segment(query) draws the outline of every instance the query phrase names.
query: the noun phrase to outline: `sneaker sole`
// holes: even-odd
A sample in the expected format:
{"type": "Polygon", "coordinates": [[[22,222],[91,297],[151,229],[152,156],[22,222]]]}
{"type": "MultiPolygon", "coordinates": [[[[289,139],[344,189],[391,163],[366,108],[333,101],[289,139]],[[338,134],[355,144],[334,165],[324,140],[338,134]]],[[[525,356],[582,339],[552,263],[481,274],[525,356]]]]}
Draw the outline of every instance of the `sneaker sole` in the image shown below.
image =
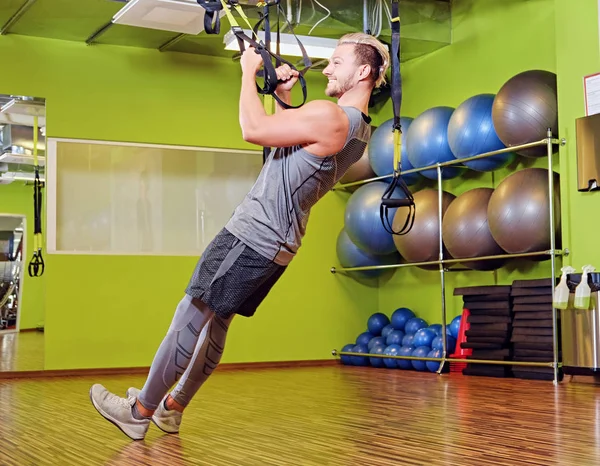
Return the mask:
{"type": "Polygon", "coordinates": [[[91,388],[89,394],[92,404],[99,414],[118,428],[127,436],[133,440],[144,440],[145,435],[140,437],[139,434],[134,433],[128,429],[121,426],[118,422],[114,420],[97,405],[92,395],[92,391],[91,388]]]}
{"type": "Polygon", "coordinates": [[[179,430],[168,430],[161,425],[162,424],[161,422],[156,420],[154,416],[152,418],[152,422],[162,431],[168,434],[178,434],[179,432],[179,430]]]}

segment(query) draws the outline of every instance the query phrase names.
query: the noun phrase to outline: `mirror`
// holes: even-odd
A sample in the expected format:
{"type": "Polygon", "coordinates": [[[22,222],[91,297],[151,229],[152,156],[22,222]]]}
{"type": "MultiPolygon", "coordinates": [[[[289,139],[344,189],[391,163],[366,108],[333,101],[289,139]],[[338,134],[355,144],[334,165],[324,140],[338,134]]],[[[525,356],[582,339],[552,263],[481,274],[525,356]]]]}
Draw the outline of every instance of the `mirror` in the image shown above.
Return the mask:
{"type": "MultiPolygon", "coordinates": [[[[29,276],[28,267],[33,255],[33,234],[35,221],[34,208],[34,187],[36,158],[40,182],[44,183],[45,151],[45,99],[36,97],[8,95],[0,94],[0,379],[5,372],[44,370],[44,312],[43,285],[44,275],[37,277],[29,276]]],[[[42,206],[41,213],[42,219],[45,210],[42,206]]]]}

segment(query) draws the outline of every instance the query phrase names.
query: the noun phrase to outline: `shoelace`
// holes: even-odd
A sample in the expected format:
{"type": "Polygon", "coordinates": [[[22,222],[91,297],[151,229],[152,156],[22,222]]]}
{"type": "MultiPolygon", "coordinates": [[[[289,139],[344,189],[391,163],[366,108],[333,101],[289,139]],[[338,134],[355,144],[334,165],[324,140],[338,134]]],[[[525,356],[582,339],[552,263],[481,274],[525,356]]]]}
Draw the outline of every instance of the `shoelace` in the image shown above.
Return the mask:
{"type": "Polygon", "coordinates": [[[106,397],[106,401],[119,405],[119,406],[124,408],[131,409],[132,405],[135,400],[136,399],[132,397],[128,398],[123,398],[111,393],[111,394],[106,397]]]}

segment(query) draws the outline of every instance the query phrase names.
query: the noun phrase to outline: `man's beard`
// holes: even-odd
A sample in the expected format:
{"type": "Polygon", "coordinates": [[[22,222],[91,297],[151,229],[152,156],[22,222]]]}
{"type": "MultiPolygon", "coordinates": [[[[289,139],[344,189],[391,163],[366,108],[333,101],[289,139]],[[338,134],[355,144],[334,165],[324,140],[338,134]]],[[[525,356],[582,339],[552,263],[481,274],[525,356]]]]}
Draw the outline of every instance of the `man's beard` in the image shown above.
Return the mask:
{"type": "Polygon", "coordinates": [[[339,98],[345,93],[349,91],[352,87],[352,83],[350,79],[343,82],[336,80],[329,82],[326,91],[326,95],[329,97],[339,98]]]}

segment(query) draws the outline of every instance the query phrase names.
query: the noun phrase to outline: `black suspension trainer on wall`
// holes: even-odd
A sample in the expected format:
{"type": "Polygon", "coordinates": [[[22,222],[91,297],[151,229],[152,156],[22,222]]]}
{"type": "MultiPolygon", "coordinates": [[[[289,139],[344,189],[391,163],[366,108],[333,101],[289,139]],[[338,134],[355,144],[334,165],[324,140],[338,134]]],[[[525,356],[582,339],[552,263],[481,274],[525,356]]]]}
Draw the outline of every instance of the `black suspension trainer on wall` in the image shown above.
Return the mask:
{"type": "Polygon", "coordinates": [[[414,198],[410,190],[401,176],[401,156],[402,134],[400,120],[402,97],[402,79],[400,69],[400,29],[399,4],[398,0],[392,0],[391,23],[392,34],[390,59],[391,77],[391,95],[394,117],[393,121],[394,143],[394,169],[392,181],[382,196],[380,211],[380,217],[383,225],[387,232],[394,235],[405,235],[413,228],[416,211],[414,198]],[[409,207],[405,223],[399,230],[395,231],[389,217],[389,209],[396,209],[400,207],[409,207]],[[406,198],[391,198],[397,187],[401,189],[406,198]]]}
{"type": "Polygon", "coordinates": [[[33,196],[34,202],[34,226],[33,249],[33,255],[28,267],[28,272],[31,277],[39,277],[43,275],[45,269],[45,265],[42,253],[43,244],[42,229],[42,193],[43,183],[40,179],[39,173],[38,152],[38,117],[34,115],[34,133],[33,140],[34,146],[33,150],[34,162],[34,192],[33,196]]]}
{"type": "MultiPolygon", "coordinates": [[[[262,86],[257,83],[257,89],[260,94],[272,96],[283,109],[298,108],[305,104],[307,97],[307,88],[304,75],[313,65],[303,45],[294,32],[280,4],[280,0],[258,1],[257,6],[261,8],[260,19],[253,28],[247,16],[239,4],[239,0],[197,0],[198,4],[206,10],[204,25],[207,34],[220,34],[220,11],[224,11],[231,25],[231,30],[235,35],[239,44],[240,52],[245,52],[245,42],[255,48],[255,52],[261,55],[263,62],[263,70],[256,75],[263,80],[262,86]],[[294,64],[280,57],[280,19],[282,15],[289,29],[296,39],[302,53],[304,68],[299,73],[299,81],[302,89],[303,99],[299,105],[294,106],[282,101],[275,93],[278,83],[276,68],[286,63],[293,70],[298,71],[294,64]],[[272,46],[270,8],[276,7],[277,16],[276,53],[271,53],[272,46]],[[253,37],[247,35],[232,14],[231,9],[235,9],[243,21],[248,25],[253,37]],[[264,42],[259,39],[258,31],[262,24],[265,35],[264,42]]],[[[271,149],[267,147],[263,147],[263,164],[266,160],[271,149]]]]}

